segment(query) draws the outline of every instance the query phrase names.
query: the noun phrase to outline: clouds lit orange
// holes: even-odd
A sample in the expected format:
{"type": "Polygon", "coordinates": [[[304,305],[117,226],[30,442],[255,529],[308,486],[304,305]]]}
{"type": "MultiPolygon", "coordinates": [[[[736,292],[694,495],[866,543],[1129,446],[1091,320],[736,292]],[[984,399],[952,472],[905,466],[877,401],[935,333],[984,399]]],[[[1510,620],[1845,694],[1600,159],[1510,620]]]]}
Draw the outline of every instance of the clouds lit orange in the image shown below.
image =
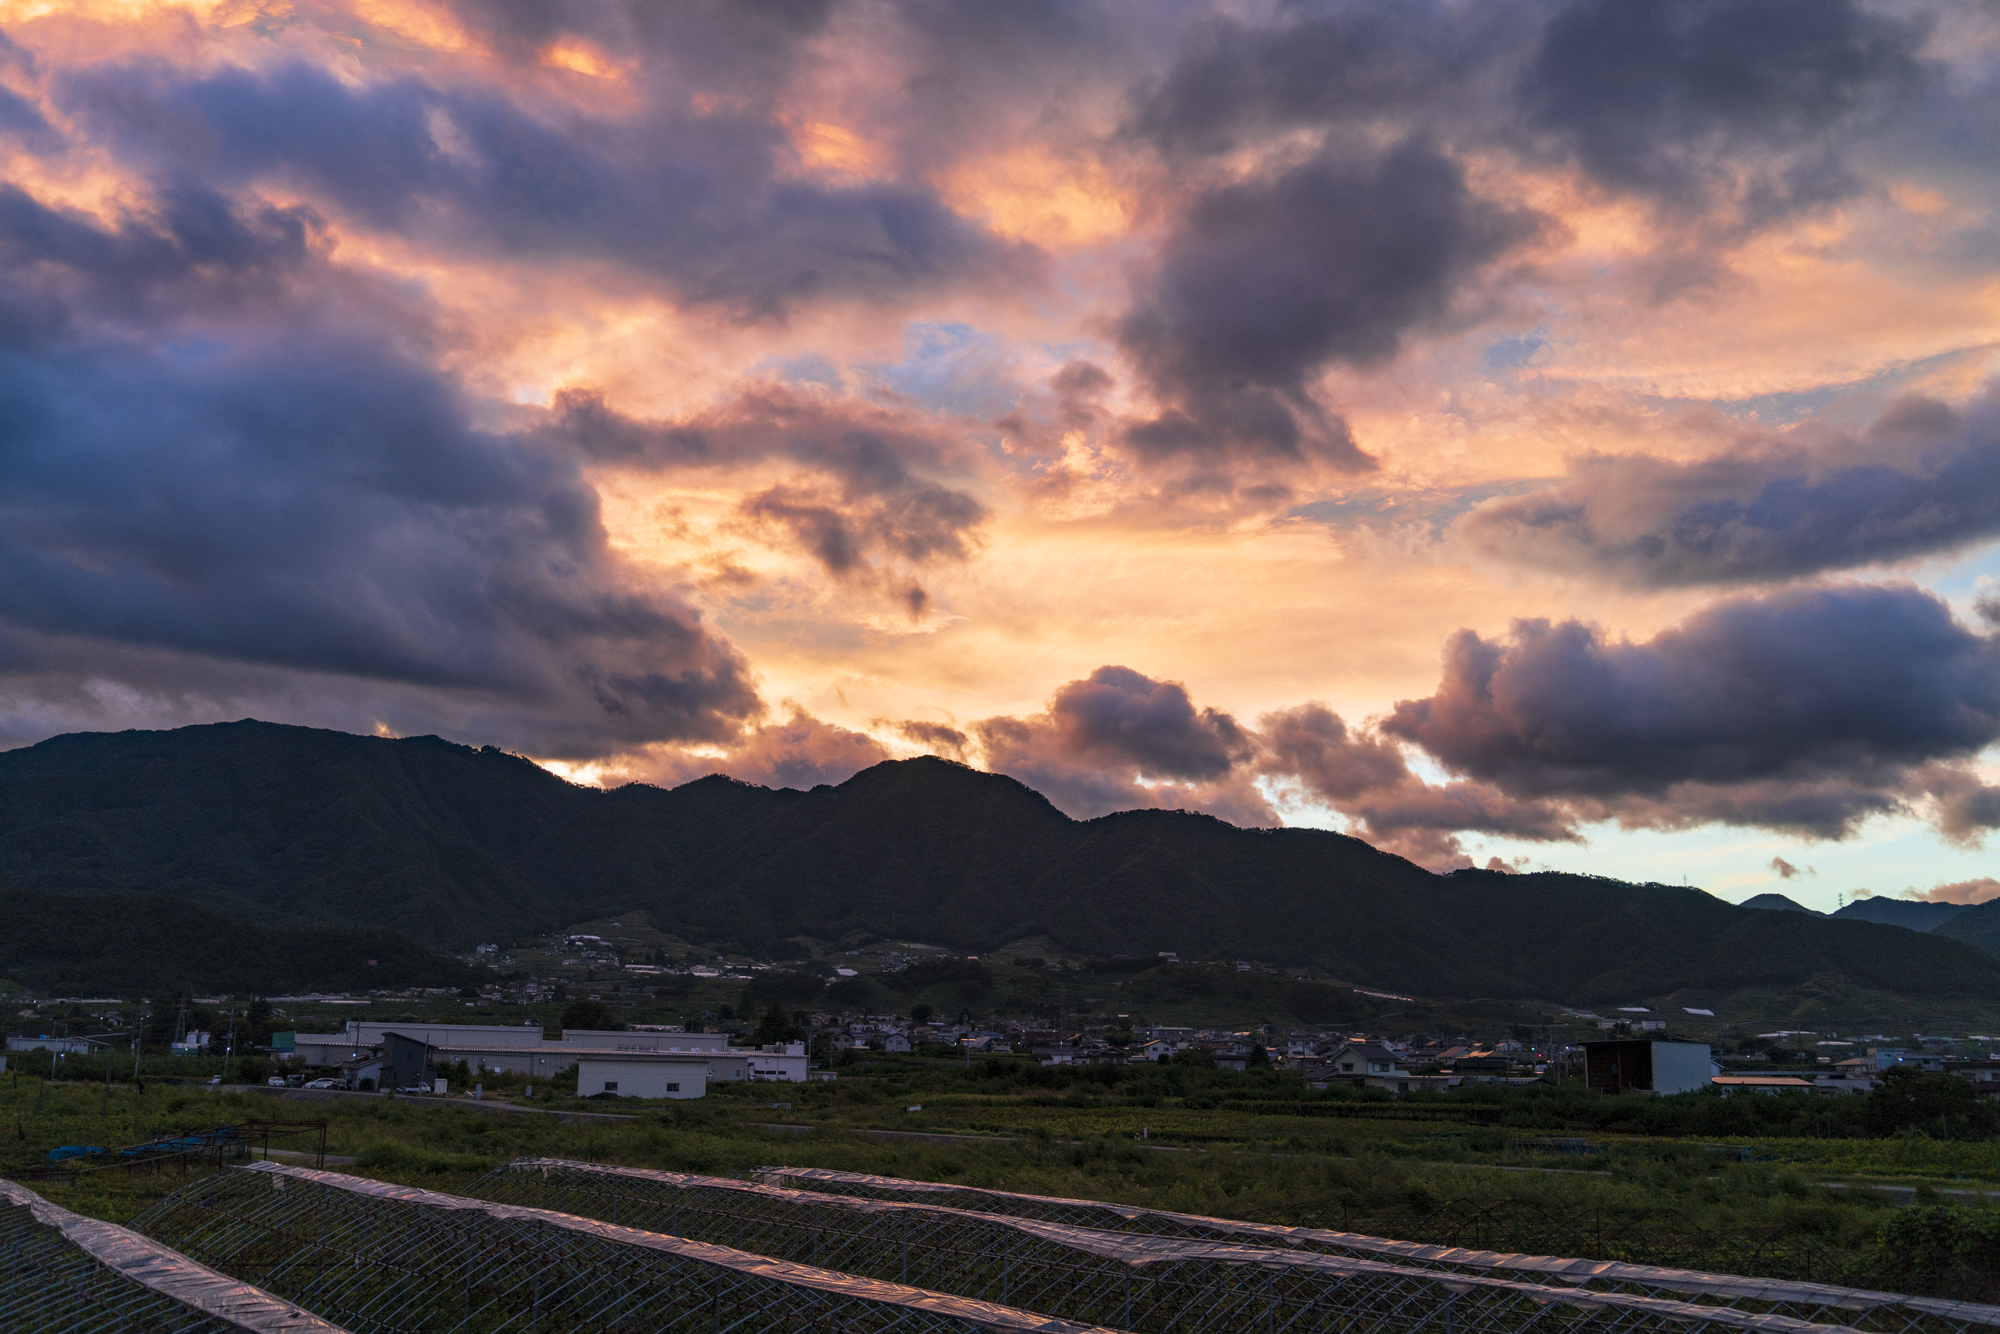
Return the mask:
{"type": "Polygon", "coordinates": [[[1809,862],[1813,893],[1920,891],[1958,901],[2000,816],[2000,388],[1993,16],[1980,4],[1731,3],[1544,0],[1525,6],[1071,6],[385,3],[36,3],[0,10],[0,397],[0,741],[246,717],[499,744],[593,781],[679,782],[713,770],[796,787],[925,750],[1022,778],[1079,818],[1147,804],[1201,809],[1242,824],[1329,824],[1438,868],[1493,862],[1701,876],[1747,889],[1809,862]]]}

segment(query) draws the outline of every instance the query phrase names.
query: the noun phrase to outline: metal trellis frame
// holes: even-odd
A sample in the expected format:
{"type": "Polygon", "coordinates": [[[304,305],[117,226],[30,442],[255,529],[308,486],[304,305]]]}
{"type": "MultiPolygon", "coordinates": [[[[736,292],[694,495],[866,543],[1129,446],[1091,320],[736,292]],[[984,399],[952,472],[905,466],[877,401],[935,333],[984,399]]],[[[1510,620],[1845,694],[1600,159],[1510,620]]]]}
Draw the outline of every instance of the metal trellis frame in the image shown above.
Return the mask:
{"type": "Polygon", "coordinates": [[[230,1334],[253,1330],[264,1334],[343,1334],[340,1328],[270,1294],[211,1270],[126,1228],[77,1215],[12,1182],[0,1181],[0,1328],[15,1334],[87,1331],[98,1334],[230,1334]]]}
{"type": "Polygon", "coordinates": [[[1432,1323],[1477,1329],[1624,1330],[1705,1329],[1797,1334],[1848,1327],[1774,1312],[1526,1281],[1496,1273],[1446,1272],[1366,1257],[1242,1243],[1238,1240],[1150,1235],[978,1212],[927,1203],[864,1199],[727,1179],[548,1159],[524,1159],[490,1172],[467,1189],[474,1196],[675,1230],[678,1235],[730,1243],[769,1254],[990,1300],[1002,1300],[1061,1317],[1149,1332],[1414,1331],[1432,1323]]]}
{"type": "Polygon", "coordinates": [[[2000,1307],[1813,1283],[1740,1276],[1582,1258],[1498,1253],[1396,1240],[1325,1229],[1247,1222],[1122,1204],[1044,1196],[813,1168],[763,1167],[751,1174],[758,1182],[870,1200],[929,1204],[974,1212],[1148,1236],[1225,1240],[1248,1246],[1374,1259],[1445,1275],[1493,1275],[1559,1289],[1650,1297],[1844,1325],[1880,1334],[1986,1334],[2000,1326],[2000,1307]]]}
{"type": "Polygon", "coordinates": [[[727,1334],[738,1329],[853,1334],[943,1334],[982,1329],[1007,1334],[1108,1334],[1090,1326],[984,1301],[897,1284],[542,1209],[513,1206],[279,1164],[256,1163],[185,1186],[135,1219],[133,1228],[248,1282],[284,1296],[359,1334],[418,1334],[425,1331],[684,1331],[688,1334],[727,1334]]]}

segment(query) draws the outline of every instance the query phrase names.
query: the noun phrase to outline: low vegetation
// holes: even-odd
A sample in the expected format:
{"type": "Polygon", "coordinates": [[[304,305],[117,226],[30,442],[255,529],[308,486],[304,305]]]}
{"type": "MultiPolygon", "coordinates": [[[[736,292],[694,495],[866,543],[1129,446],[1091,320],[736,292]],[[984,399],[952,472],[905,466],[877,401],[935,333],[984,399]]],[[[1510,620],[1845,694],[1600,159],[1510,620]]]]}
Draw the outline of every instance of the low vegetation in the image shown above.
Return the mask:
{"type": "MultiPolygon", "coordinates": [[[[1932,1076],[1889,1082],[1894,1098],[1607,1098],[1570,1087],[1394,1101],[1350,1092],[1311,1095],[1292,1075],[1183,1067],[1063,1070],[1004,1060],[963,1063],[910,1059],[851,1068],[833,1083],[722,1085],[701,1101],[639,1104],[538,1088],[534,1103],[334,1096],[308,1100],[155,1082],[136,1088],[10,1075],[0,1079],[0,1118],[16,1168],[63,1144],[115,1145],[255,1117],[326,1117],[337,1170],[450,1191],[514,1156],[540,1155],[729,1175],[768,1163],[821,1166],[1365,1232],[1490,1249],[1572,1253],[1988,1299],[2000,1294],[2000,1213],[1978,1191],[2000,1188],[2000,1142],[1974,1112],[1953,1137],[1924,1123],[1933,1098],[1965,1111],[1932,1076]]],[[[46,1189],[59,1203],[103,1218],[125,1219],[186,1178],[97,1171],[46,1189]]]]}

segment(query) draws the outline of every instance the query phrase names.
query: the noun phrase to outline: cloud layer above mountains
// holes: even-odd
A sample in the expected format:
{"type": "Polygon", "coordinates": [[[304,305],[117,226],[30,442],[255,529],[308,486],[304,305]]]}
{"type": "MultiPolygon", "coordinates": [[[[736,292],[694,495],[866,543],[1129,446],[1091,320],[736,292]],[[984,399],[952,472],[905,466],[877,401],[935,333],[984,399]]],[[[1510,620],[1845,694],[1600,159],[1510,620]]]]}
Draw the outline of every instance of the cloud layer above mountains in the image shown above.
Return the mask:
{"type": "Polygon", "coordinates": [[[788,786],[833,781],[882,758],[932,751],[1015,775],[1075,814],[1171,804],[1247,823],[1324,821],[1441,867],[1489,847],[1551,854],[1630,829],[1758,828],[1789,839],[1847,840],[1875,821],[1926,821],[1942,857],[2000,821],[1986,757],[2000,734],[2000,684],[1988,629],[2000,523],[2000,194],[2000,18],[1973,0],[1882,6],[1850,0],[1538,0],[1502,11],[1453,1],[970,5],[890,0],[750,4],[457,0],[188,0],[9,10],[0,83],[0,745],[76,730],[258,717],[497,743],[596,777],[675,781],[715,769],[788,786]]]}

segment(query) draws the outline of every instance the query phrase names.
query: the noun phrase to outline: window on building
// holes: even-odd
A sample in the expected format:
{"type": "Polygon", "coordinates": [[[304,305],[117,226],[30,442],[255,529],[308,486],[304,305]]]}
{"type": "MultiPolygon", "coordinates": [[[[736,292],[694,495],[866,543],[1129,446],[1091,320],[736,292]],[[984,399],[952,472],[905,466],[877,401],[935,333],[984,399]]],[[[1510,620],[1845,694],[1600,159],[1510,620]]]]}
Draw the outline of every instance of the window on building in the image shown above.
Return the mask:
{"type": "Polygon", "coordinates": [[[667,1092],[672,1093],[680,1091],[680,1085],[676,1082],[668,1082],[665,1087],[667,1092]]]}
{"type": "Polygon", "coordinates": [[[603,1088],[605,1092],[616,1092],[618,1088],[618,1081],[605,1081],[603,1088]]]}

